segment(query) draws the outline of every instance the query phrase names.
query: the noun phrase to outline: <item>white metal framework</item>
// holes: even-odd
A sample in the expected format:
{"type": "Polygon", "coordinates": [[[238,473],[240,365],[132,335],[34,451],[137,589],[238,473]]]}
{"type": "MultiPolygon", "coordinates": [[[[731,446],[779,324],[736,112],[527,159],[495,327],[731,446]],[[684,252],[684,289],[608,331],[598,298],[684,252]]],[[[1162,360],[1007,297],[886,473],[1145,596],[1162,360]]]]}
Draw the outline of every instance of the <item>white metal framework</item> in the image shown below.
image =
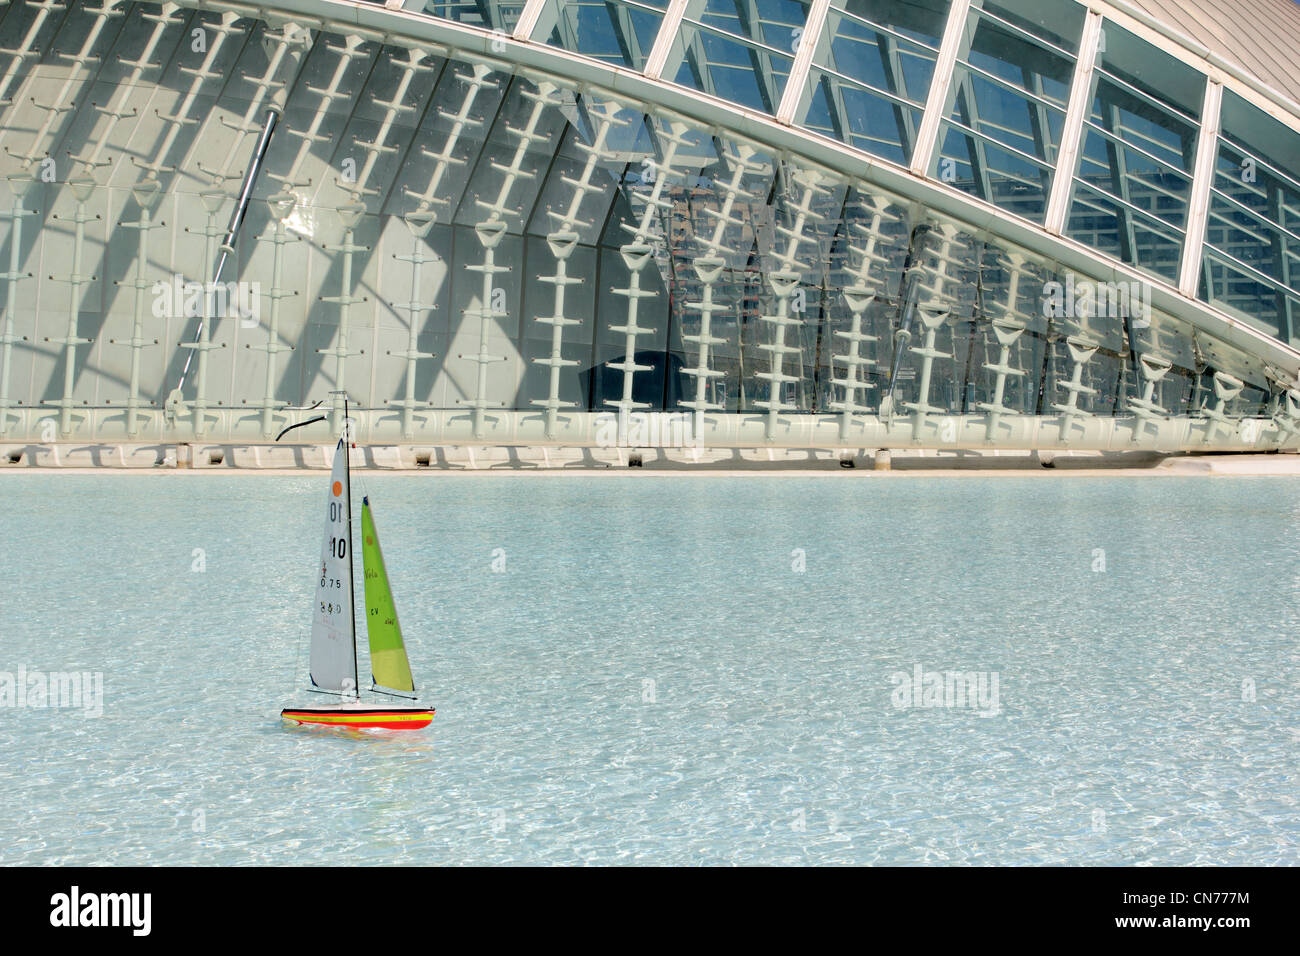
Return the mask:
{"type": "MultiPolygon", "coordinates": [[[[335,391],[327,429],[343,428],[342,390],[352,390],[363,439],[490,444],[654,445],[647,427],[682,429],[668,440],[720,446],[1178,449],[1290,447],[1300,440],[1300,333],[1291,318],[1300,290],[1300,170],[1276,168],[1254,118],[1227,129],[1220,116],[1225,92],[1261,99],[1245,77],[1182,48],[1119,6],[951,0],[903,6],[876,0],[530,0],[509,4],[368,4],[345,0],[284,0],[257,8],[218,0],[162,5],[13,2],[0,20],[0,143],[11,199],[5,211],[8,271],[0,275],[0,441],[267,440],[289,416],[286,409],[335,391]],[[284,118],[238,252],[238,322],[216,290],[192,291],[214,259],[261,113],[269,107],[284,118]],[[1232,251],[1256,241],[1267,269],[1257,270],[1282,319],[1262,316],[1215,271],[1232,251]],[[1170,90],[1096,63],[1110,32],[1169,61],[1170,90]],[[1266,169],[1268,188],[1223,178],[1224,149],[1266,169]],[[188,352],[195,364],[179,402],[164,401],[188,352]],[[1099,82],[1107,84],[1105,115],[1093,116],[1099,82]],[[1191,107],[1183,73],[1201,78],[1191,107]]],[[[1300,135],[1300,118],[1280,93],[1260,114],[1300,135]]]]}

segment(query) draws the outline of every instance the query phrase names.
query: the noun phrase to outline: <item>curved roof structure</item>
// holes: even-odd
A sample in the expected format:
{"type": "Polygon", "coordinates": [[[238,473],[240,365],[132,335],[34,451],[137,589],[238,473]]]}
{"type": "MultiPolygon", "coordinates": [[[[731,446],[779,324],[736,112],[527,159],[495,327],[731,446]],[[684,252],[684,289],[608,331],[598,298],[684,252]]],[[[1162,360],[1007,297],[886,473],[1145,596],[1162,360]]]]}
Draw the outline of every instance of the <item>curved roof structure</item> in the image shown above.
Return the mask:
{"type": "Polygon", "coordinates": [[[1296,11],[1256,0],[1270,37],[1203,39],[1227,14],[1210,3],[1178,16],[1149,0],[1083,4],[1068,0],[535,0],[520,3],[315,0],[93,5],[13,2],[0,19],[0,142],[9,190],[0,367],[0,440],[266,440],[302,404],[331,400],[335,429],[348,391],[367,441],[506,444],[646,444],[644,416],[665,415],[695,443],[733,446],[1158,449],[1293,447],[1300,439],[1300,119],[1280,51],[1296,11]],[[240,230],[228,221],[251,169],[252,206],[240,230]],[[231,265],[221,289],[202,289],[226,242],[231,265]],[[269,115],[276,120],[264,164],[249,160],[269,115]]]}
{"type": "Polygon", "coordinates": [[[1295,65],[1295,50],[1300,38],[1300,6],[1292,0],[1198,0],[1194,3],[1179,3],[1174,0],[1119,0],[1114,6],[1121,11],[1128,6],[1145,15],[1157,29],[1161,25],[1191,41],[1190,48],[1202,47],[1208,56],[1235,66],[1264,86],[1289,99],[1293,108],[1300,103],[1300,76],[1295,65]]]}

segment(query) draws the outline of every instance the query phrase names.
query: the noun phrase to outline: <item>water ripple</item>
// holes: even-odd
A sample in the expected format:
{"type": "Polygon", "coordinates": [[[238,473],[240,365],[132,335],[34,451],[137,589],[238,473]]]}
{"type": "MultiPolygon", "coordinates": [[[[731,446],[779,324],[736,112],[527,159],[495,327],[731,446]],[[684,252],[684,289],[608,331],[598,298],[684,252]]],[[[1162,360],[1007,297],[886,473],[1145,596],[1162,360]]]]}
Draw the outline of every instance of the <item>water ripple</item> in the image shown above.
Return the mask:
{"type": "Polygon", "coordinates": [[[2,669],[103,672],[103,716],[54,709],[0,708],[1,863],[419,863],[1292,864],[1300,862],[1297,802],[1297,482],[1284,479],[822,480],[368,476],[415,672],[439,711],[432,728],[418,735],[285,728],[275,716],[303,679],[319,477],[8,475],[0,483],[10,544],[0,555],[6,588],[2,669]],[[970,706],[897,708],[894,678],[922,669],[998,674],[998,713],[983,718],[970,706]]]}

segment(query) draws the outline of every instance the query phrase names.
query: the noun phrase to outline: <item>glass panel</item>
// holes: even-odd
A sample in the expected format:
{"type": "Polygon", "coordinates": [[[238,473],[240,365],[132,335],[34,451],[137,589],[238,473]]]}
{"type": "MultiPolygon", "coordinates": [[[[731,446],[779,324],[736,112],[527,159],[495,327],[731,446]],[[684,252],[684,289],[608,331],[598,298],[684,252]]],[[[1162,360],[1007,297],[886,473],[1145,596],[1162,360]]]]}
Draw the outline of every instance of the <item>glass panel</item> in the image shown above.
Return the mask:
{"type": "Polygon", "coordinates": [[[795,114],[802,125],[901,164],[908,163],[932,78],[948,8],[947,0],[929,0],[905,5],[883,0],[838,0],[830,5],[824,33],[807,81],[806,100],[795,114]]]}
{"type": "Polygon", "coordinates": [[[1300,316],[1300,168],[1300,136],[1231,92],[1224,92],[1220,141],[1210,201],[1200,296],[1242,316],[1252,324],[1292,344],[1300,344],[1300,331],[1295,324],[1300,316]]]}
{"type": "Polygon", "coordinates": [[[688,8],[663,75],[675,82],[769,114],[776,114],[807,16],[809,3],[804,0],[708,0],[688,8]]]}
{"type": "Polygon", "coordinates": [[[439,18],[512,33],[525,5],[524,0],[490,0],[486,2],[478,0],[427,0],[422,11],[439,18]]]}
{"type": "Polygon", "coordinates": [[[692,134],[679,160],[679,173],[665,196],[672,204],[664,210],[671,269],[668,324],[669,374],[665,383],[666,404],[679,411],[697,406],[688,402],[728,411],[751,406],[765,384],[754,376],[767,365],[755,367],[750,345],[763,312],[762,298],[766,291],[759,236],[771,233],[774,219],[769,197],[773,192],[774,164],[771,158],[723,139],[692,134]],[[697,267],[713,259],[721,268],[717,273],[697,267]]]}
{"type": "Polygon", "coordinates": [[[1191,189],[1204,78],[1201,74],[1109,22],[1105,27],[1094,78],[1092,106],[1084,124],[1072,203],[1067,221],[1067,234],[1124,260],[1177,282],[1191,189]]]}
{"type": "Polygon", "coordinates": [[[550,45],[602,59],[615,65],[638,70],[643,69],[662,22],[666,0],[550,0],[556,7],[556,22],[547,41],[550,45]]]}
{"type": "Polygon", "coordinates": [[[1124,205],[1107,193],[1076,181],[1068,223],[1068,235],[1118,259],[1131,262],[1130,250],[1139,250],[1141,266],[1173,282],[1177,282],[1180,265],[1183,231],[1164,225],[1154,218],[1142,215],[1140,209],[1124,205]]]}
{"type": "Polygon", "coordinates": [[[1072,77],[1083,16],[1083,7],[1044,10],[1026,0],[1011,0],[998,6],[990,3],[971,13],[965,46],[958,58],[932,175],[1030,220],[1043,221],[1072,77]]]}

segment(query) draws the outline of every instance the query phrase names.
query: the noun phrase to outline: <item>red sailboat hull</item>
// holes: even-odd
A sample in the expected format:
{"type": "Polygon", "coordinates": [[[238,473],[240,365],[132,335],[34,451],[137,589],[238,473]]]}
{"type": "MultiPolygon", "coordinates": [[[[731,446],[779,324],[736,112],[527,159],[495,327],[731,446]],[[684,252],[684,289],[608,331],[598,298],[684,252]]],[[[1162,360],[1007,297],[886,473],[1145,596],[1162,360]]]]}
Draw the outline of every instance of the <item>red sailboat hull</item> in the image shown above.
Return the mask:
{"type": "Polygon", "coordinates": [[[367,708],[331,707],[327,708],[286,708],[281,711],[281,717],[293,723],[359,729],[415,730],[430,725],[436,709],[427,707],[391,707],[367,708]]]}

